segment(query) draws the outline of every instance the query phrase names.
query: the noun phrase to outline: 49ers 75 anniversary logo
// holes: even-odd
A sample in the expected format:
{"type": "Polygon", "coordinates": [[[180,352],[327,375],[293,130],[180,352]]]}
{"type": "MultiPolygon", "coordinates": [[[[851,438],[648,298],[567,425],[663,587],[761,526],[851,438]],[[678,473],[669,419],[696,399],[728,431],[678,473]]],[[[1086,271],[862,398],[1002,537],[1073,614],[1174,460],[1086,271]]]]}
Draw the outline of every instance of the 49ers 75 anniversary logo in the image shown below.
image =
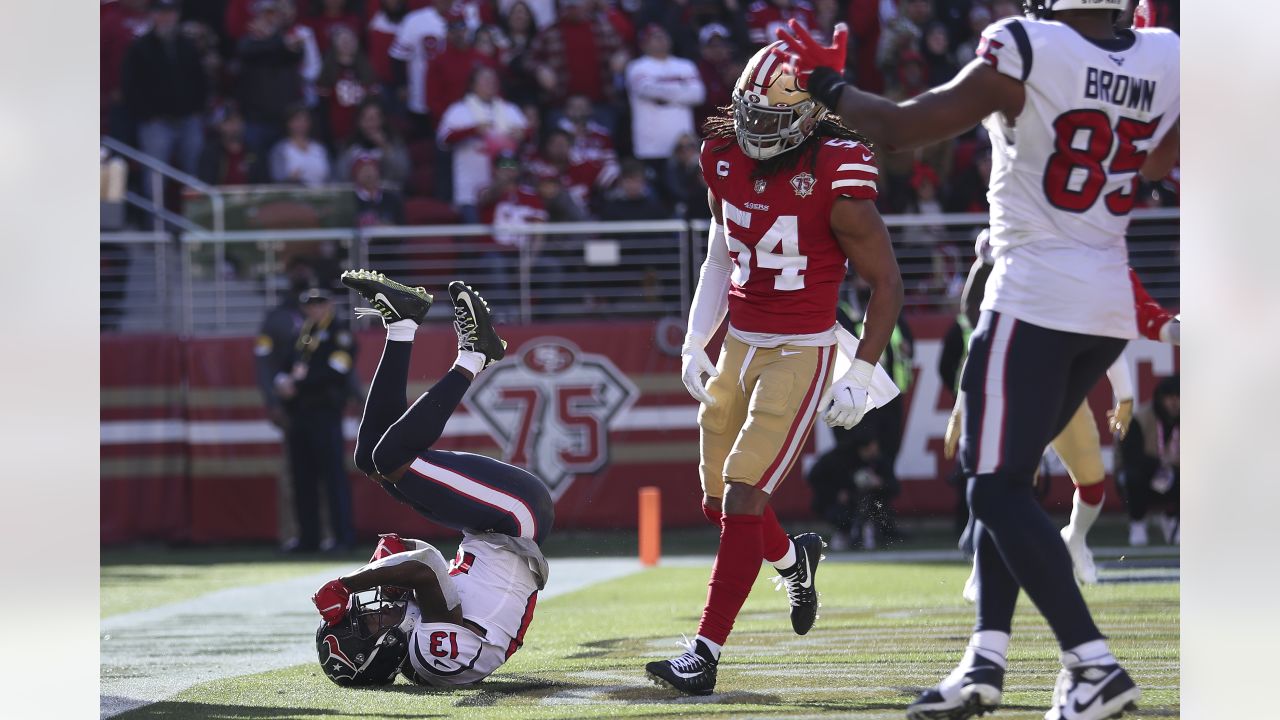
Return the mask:
{"type": "Polygon", "coordinates": [[[638,399],[640,391],[606,356],[584,352],[564,338],[543,337],[526,342],[514,356],[479,375],[466,400],[470,411],[483,422],[489,435],[504,447],[504,460],[528,469],[546,482],[553,497],[558,499],[576,475],[596,472],[608,464],[608,433],[610,425],[638,399]]]}

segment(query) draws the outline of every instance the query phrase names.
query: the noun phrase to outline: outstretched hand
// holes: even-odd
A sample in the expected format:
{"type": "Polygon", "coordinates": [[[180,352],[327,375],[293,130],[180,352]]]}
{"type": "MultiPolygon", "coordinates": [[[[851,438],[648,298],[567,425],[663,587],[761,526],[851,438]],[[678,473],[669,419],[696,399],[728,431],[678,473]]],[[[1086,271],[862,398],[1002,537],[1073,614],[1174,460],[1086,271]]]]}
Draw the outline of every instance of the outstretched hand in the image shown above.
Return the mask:
{"type": "Polygon", "coordinates": [[[817,40],[799,23],[794,18],[788,21],[789,31],[779,27],[775,32],[778,39],[784,41],[785,45],[773,51],[785,61],[783,71],[796,75],[798,89],[807,91],[810,78],[814,70],[820,67],[830,68],[842,73],[847,60],[848,26],[844,23],[840,23],[835,26],[832,45],[824,46],[817,40]]]}

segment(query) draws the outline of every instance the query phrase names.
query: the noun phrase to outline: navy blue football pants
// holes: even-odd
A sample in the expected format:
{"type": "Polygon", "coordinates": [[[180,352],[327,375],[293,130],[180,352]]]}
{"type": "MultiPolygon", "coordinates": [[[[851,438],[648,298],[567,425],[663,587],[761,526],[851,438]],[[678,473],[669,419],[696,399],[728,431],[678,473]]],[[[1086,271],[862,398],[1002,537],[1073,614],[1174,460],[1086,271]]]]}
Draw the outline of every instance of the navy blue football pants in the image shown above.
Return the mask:
{"type": "Polygon", "coordinates": [[[1033,495],[1033,479],[1046,446],[1060,433],[1091,389],[1120,354],[1127,340],[1051,330],[994,312],[984,311],[971,337],[969,352],[961,383],[964,394],[964,425],[959,446],[971,510],[975,518],[975,546],[978,586],[977,630],[1010,631],[1019,586],[1024,589],[1048,622],[1064,650],[1101,637],[1074,579],[1070,557],[1056,527],[1033,495]]]}
{"type": "Polygon", "coordinates": [[[553,503],[544,483],[531,473],[493,458],[474,454],[429,449],[440,437],[447,422],[470,385],[468,377],[452,369],[410,407],[406,406],[407,380],[412,343],[387,340],[372,384],[359,430],[355,455],[356,466],[368,475],[386,475],[409,463],[409,467],[398,482],[379,481],[387,492],[433,522],[458,530],[476,533],[493,532],[532,539],[540,544],[546,538],[553,524],[553,503]]]}

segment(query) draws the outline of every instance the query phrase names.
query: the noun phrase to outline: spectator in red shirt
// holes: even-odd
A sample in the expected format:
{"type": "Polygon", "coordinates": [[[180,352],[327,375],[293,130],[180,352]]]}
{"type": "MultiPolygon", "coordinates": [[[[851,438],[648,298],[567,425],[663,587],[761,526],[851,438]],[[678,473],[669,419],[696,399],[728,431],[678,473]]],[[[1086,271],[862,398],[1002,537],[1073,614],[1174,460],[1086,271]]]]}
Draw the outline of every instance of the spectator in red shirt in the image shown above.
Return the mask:
{"type": "Polygon", "coordinates": [[[205,182],[214,185],[241,185],[265,182],[264,169],[259,157],[249,150],[244,141],[244,120],[238,111],[232,110],[227,112],[218,124],[216,142],[206,142],[200,163],[198,177],[205,182]]]}
{"type": "Polygon", "coordinates": [[[531,235],[502,230],[503,225],[523,224],[547,221],[548,214],[543,200],[531,186],[521,182],[521,162],[515,153],[508,151],[497,154],[494,160],[492,184],[479,192],[480,222],[495,225],[494,239],[498,244],[511,247],[526,246],[530,241],[531,235]]]}
{"type": "Polygon", "coordinates": [[[494,25],[483,25],[472,33],[471,45],[479,62],[491,68],[498,74],[500,82],[505,86],[507,73],[505,65],[502,61],[499,45],[501,38],[501,31],[494,25]]]}
{"type": "Polygon", "coordinates": [[[344,28],[359,36],[361,27],[360,13],[355,9],[356,4],[349,0],[321,0],[312,3],[304,23],[313,30],[321,53],[327,54],[333,42],[335,29],[344,28]]]}
{"type": "Polygon", "coordinates": [[[884,93],[884,78],[878,67],[877,59],[882,27],[880,12],[880,0],[850,0],[847,19],[850,30],[850,41],[853,66],[858,87],[880,94],[884,93]]]}
{"type": "Polygon", "coordinates": [[[459,16],[448,21],[444,49],[428,61],[426,98],[429,115],[440,119],[449,107],[466,95],[471,74],[477,66],[488,65],[485,58],[475,51],[470,42],[466,22],[459,16]]]}
{"type": "Polygon", "coordinates": [[[613,25],[603,16],[590,16],[583,0],[560,0],[560,15],[557,22],[537,35],[531,49],[536,78],[542,90],[553,103],[558,104],[570,95],[581,94],[598,103],[615,99],[618,93],[614,78],[625,64],[626,55],[622,40],[613,25]],[[623,62],[619,65],[619,54],[623,62]]]}
{"type": "Polygon", "coordinates": [[[100,12],[100,98],[106,130],[114,136],[131,142],[131,125],[123,107],[123,96],[121,92],[121,71],[129,45],[149,30],[151,23],[147,9],[147,0],[120,0],[102,4],[100,12]]]}
{"type": "Polygon", "coordinates": [[[352,179],[354,166],[357,160],[370,157],[378,159],[381,179],[399,190],[403,187],[410,173],[410,159],[406,148],[386,121],[383,109],[376,99],[369,98],[356,111],[354,135],[339,158],[335,168],[335,180],[344,181],[352,179]]]}
{"type": "Polygon", "coordinates": [[[347,143],[354,130],[356,111],[367,98],[376,91],[374,75],[368,63],[360,53],[357,33],[342,25],[335,25],[331,28],[332,44],[326,56],[317,85],[317,92],[326,110],[327,128],[326,135],[331,146],[340,146],[347,143]]]}
{"type": "Polygon", "coordinates": [[[776,29],[786,27],[788,19],[794,19],[808,30],[818,29],[812,6],[804,0],[757,0],[747,10],[747,22],[750,41],[757,46],[768,44],[776,39],[775,34],[776,29]]]}
{"type": "Polygon", "coordinates": [[[389,52],[401,22],[409,11],[405,0],[380,0],[379,8],[367,25],[366,45],[368,49],[367,56],[374,74],[378,81],[385,88],[393,87],[395,81],[391,58],[389,52]]]}
{"type": "Polygon", "coordinates": [[[612,187],[619,174],[619,165],[615,162],[588,161],[577,163],[572,161],[572,136],[556,127],[548,132],[542,144],[541,152],[530,163],[530,171],[540,177],[549,175],[557,177],[566,192],[583,212],[589,214],[598,204],[602,195],[612,187]]]}

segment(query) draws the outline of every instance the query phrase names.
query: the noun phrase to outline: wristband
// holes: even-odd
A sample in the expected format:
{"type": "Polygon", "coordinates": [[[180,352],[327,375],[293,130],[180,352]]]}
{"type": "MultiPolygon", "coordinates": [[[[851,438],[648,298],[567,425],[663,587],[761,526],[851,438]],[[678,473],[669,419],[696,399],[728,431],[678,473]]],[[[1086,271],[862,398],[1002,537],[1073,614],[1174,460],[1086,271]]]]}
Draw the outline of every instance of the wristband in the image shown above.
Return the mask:
{"type": "Polygon", "coordinates": [[[808,87],[809,93],[830,110],[835,113],[842,93],[847,84],[844,80],[840,72],[832,68],[824,66],[819,66],[813,70],[809,78],[808,87]]]}
{"type": "Polygon", "coordinates": [[[875,369],[875,365],[860,359],[854,358],[848,371],[846,376],[855,381],[859,388],[868,388],[871,383],[875,369]]]}

